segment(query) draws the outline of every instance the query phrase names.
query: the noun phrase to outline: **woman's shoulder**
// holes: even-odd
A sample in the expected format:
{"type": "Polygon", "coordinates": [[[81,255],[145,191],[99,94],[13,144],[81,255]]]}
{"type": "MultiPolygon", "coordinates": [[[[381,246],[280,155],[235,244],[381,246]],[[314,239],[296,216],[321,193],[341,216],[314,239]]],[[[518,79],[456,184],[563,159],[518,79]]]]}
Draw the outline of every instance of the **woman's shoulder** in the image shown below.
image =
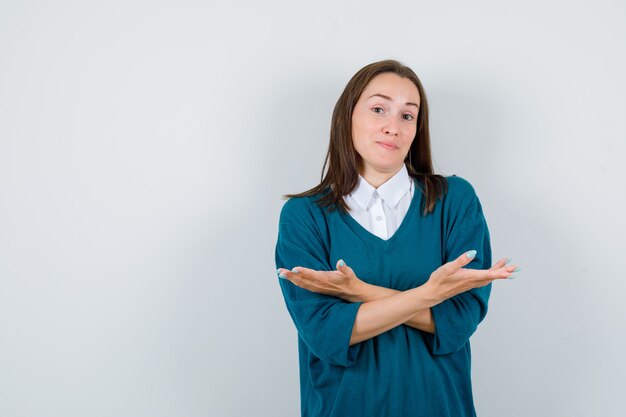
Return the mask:
{"type": "Polygon", "coordinates": [[[322,218],[325,216],[326,210],[319,206],[317,202],[325,193],[317,193],[317,194],[305,196],[290,197],[282,206],[280,218],[281,222],[300,223],[322,218]]]}
{"type": "Polygon", "coordinates": [[[448,188],[444,199],[448,205],[458,206],[468,204],[477,200],[477,195],[475,189],[469,181],[462,177],[454,175],[446,176],[448,188]]]}
{"type": "Polygon", "coordinates": [[[284,203],[282,208],[281,213],[286,214],[284,213],[296,215],[302,212],[310,212],[314,208],[315,204],[315,196],[297,196],[288,198],[284,203]]]}
{"type": "Polygon", "coordinates": [[[458,195],[475,194],[474,188],[469,181],[462,177],[454,175],[445,177],[448,185],[448,193],[451,193],[451,195],[458,195]]]}

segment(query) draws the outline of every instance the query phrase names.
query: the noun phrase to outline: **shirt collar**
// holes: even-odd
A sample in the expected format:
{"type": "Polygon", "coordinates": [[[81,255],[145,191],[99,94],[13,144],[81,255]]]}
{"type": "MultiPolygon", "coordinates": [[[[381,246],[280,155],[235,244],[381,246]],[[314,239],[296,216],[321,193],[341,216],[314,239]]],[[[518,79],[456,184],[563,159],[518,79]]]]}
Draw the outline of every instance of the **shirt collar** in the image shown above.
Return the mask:
{"type": "Polygon", "coordinates": [[[406,167],[404,164],[401,169],[392,177],[378,188],[377,191],[386,204],[391,207],[395,207],[406,193],[409,192],[411,185],[411,181],[406,167]]]}
{"type": "Polygon", "coordinates": [[[363,209],[367,209],[375,191],[377,191],[380,196],[388,206],[395,207],[406,193],[410,190],[411,182],[406,166],[404,164],[401,169],[383,184],[376,189],[370,184],[360,175],[356,187],[349,196],[363,209]]]}

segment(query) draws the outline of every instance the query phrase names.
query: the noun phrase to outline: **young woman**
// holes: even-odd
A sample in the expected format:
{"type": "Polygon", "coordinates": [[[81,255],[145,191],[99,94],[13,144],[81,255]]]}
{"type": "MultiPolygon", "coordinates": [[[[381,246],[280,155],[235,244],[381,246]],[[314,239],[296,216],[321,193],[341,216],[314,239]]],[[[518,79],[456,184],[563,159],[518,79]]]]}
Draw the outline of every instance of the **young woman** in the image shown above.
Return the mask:
{"type": "Polygon", "coordinates": [[[340,97],[333,112],[329,147],[319,186],[300,194],[288,195],[280,216],[276,258],[282,293],[298,332],[302,417],[354,416],[449,417],[475,416],[471,387],[469,339],[486,314],[491,281],[510,277],[517,267],[504,259],[492,266],[489,234],[480,203],[470,183],[458,177],[443,177],[433,173],[428,125],[428,107],[423,87],[413,70],[395,61],[380,61],[364,67],[353,76],[340,97]]]}

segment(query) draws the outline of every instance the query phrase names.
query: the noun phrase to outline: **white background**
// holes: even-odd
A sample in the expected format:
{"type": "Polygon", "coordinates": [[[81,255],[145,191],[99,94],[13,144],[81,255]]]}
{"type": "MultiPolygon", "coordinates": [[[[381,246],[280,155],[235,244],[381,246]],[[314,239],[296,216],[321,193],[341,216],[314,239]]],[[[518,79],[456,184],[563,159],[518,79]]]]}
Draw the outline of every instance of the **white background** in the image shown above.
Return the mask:
{"type": "Polygon", "coordinates": [[[433,148],[437,171],[466,177],[479,193],[491,231],[494,259],[510,255],[523,269],[516,280],[495,283],[489,315],[473,338],[473,380],[479,416],[623,417],[626,278],[623,273],[625,192],[626,80],[626,7],[622,1],[431,2],[421,1],[210,2],[212,1],[0,1],[0,416],[81,416],[296,416],[299,410],[296,334],[284,305],[275,274],[274,247],[282,194],[304,191],[319,182],[333,105],[350,77],[364,64],[392,57],[412,67],[421,78],[430,100],[433,148]]]}

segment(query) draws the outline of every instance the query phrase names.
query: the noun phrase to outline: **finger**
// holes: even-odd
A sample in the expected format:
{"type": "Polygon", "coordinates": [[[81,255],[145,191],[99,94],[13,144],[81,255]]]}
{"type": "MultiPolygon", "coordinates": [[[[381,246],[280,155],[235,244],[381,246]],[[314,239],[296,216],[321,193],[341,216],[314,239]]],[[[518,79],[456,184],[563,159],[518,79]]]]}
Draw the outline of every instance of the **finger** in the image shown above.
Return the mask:
{"type": "Polygon", "coordinates": [[[286,269],[282,268],[278,268],[277,271],[278,277],[281,279],[292,282],[296,285],[300,286],[297,281],[296,283],[294,280],[294,275],[298,276],[297,275],[286,269]]]}
{"type": "Polygon", "coordinates": [[[485,285],[496,279],[506,279],[513,273],[506,268],[500,268],[498,269],[481,270],[467,269],[463,269],[456,273],[461,278],[473,282],[479,286],[485,285]]]}
{"type": "Polygon", "coordinates": [[[506,279],[510,278],[517,267],[513,265],[508,267],[501,268],[497,270],[490,270],[489,273],[489,278],[493,280],[498,279],[506,279]]]}
{"type": "Polygon", "coordinates": [[[475,250],[471,250],[466,252],[457,258],[457,259],[446,264],[449,269],[448,273],[454,273],[468,264],[476,257],[477,251],[475,250]]]}
{"type": "Polygon", "coordinates": [[[343,270],[341,269],[348,267],[343,259],[339,259],[336,264],[336,269],[339,270],[343,270]]]}
{"type": "Polygon", "coordinates": [[[304,289],[311,290],[312,288],[310,278],[305,271],[310,271],[309,269],[301,267],[293,268],[299,272],[295,272],[285,269],[278,269],[282,272],[278,275],[281,278],[288,281],[297,286],[304,289]]]}
{"type": "Polygon", "coordinates": [[[331,271],[320,271],[300,266],[297,266],[289,270],[281,268],[284,277],[299,286],[308,289],[316,287],[323,281],[328,280],[323,275],[323,274],[331,271]]]}
{"type": "Polygon", "coordinates": [[[347,265],[343,259],[339,259],[337,263],[337,270],[345,274],[349,275],[354,273],[351,267],[347,265]]]}
{"type": "Polygon", "coordinates": [[[493,265],[490,269],[497,269],[501,268],[509,263],[511,259],[509,258],[503,258],[493,265]]]}
{"type": "Polygon", "coordinates": [[[483,270],[463,269],[457,273],[461,276],[474,282],[476,287],[484,286],[498,279],[515,279],[514,273],[522,270],[516,265],[510,265],[497,269],[493,268],[488,270],[483,270]]]}
{"type": "Polygon", "coordinates": [[[315,270],[308,268],[300,266],[296,266],[289,271],[286,270],[287,274],[292,273],[304,275],[308,275],[314,272],[315,272],[315,270]]]}
{"type": "Polygon", "coordinates": [[[521,271],[521,267],[520,269],[517,265],[510,265],[502,269],[506,269],[505,270],[512,273],[521,271]]]}
{"type": "Polygon", "coordinates": [[[301,282],[312,270],[308,268],[298,266],[290,270],[283,268],[278,268],[277,271],[279,278],[286,279],[295,283],[299,285],[296,281],[301,282]]]}
{"type": "Polygon", "coordinates": [[[506,278],[511,279],[515,279],[516,277],[515,273],[520,272],[521,270],[521,268],[515,265],[512,265],[506,268],[509,273],[510,271],[510,275],[506,278]]]}
{"type": "Polygon", "coordinates": [[[348,266],[341,258],[337,263],[337,270],[340,272],[345,276],[352,276],[356,277],[356,275],[350,266],[348,266]]]}

